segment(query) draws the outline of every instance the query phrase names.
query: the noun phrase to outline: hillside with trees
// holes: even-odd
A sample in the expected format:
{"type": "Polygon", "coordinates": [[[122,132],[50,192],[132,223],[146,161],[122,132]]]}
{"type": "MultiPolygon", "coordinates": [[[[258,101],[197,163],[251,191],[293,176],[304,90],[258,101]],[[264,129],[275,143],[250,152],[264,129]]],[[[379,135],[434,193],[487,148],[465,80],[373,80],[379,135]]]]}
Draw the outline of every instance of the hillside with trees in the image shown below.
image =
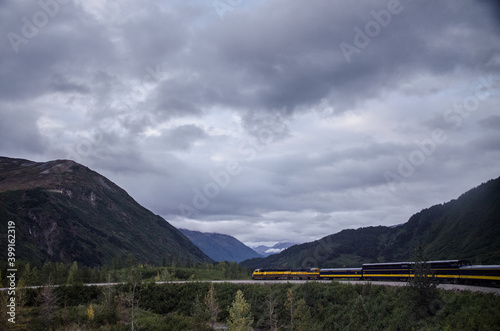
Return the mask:
{"type": "Polygon", "coordinates": [[[424,248],[424,253],[430,260],[451,259],[469,259],[472,263],[489,264],[500,264],[500,203],[500,178],[489,181],[463,194],[459,198],[446,203],[433,206],[414,215],[405,224],[395,227],[384,227],[384,226],[345,230],[313,242],[293,246],[278,254],[261,259],[244,260],[243,265],[250,268],[273,267],[289,267],[293,268],[306,267],[357,267],[364,263],[400,261],[411,260],[416,248],[421,244],[424,248]]]}
{"type": "MultiPolygon", "coordinates": [[[[16,256],[17,260],[62,262],[69,263],[75,261],[81,264],[90,266],[110,264],[116,256],[122,258],[132,255],[137,261],[159,265],[165,260],[169,262],[173,260],[184,263],[213,262],[209,258],[178,230],[161,217],[141,206],[125,191],[103,176],[76,162],[65,160],[59,160],[42,163],[1,157],[0,162],[0,217],[5,224],[10,221],[15,222],[16,236],[16,256]]],[[[0,235],[0,247],[7,247],[7,233],[3,230],[0,235]]]]}

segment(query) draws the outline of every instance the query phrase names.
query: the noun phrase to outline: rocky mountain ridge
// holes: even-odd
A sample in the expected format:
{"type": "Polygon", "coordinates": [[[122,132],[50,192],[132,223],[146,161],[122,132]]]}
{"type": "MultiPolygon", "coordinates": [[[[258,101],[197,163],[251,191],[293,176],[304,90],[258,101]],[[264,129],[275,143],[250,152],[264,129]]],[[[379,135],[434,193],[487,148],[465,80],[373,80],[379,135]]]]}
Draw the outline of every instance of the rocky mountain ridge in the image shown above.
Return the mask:
{"type": "MultiPolygon", "coordinates": [[[[180,232],[166,221],[140,205],[125,191],[108,179],[86,167],[71,160],[58,160],[46,162],[35,162],[27,160],[0,157],[0,216],[4,222],[13,221],[16,225],[16,256],[21,259],[60,262],[78,262],[85,265],[95,265],[110,264],[113,258],[118,257],[123,258],[129,254],[133,255],[138,262],[159,264],[165,259],[170,260],[198,262],[208,262],[212,261],[180,232]]],[[[0,245],[6,244],[6,236],[4,232],[0,236],[0,245]]]]}

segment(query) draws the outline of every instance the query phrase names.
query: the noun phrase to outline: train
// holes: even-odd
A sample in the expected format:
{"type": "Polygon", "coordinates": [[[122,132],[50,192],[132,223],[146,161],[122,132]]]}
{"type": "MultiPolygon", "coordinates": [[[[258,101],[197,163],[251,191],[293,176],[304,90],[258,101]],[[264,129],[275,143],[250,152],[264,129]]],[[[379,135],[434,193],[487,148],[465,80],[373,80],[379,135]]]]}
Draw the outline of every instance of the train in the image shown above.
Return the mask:
{"type": "MultiPolygon", "coordinates": [[[[377,281],[381,280],[394,281],[407,281],[414,277],[414,272],[415,262],[390,262],[388,263],[371,263],[363,264],[361,268],[321,268],[281,269],[256,269],[252,274],[252,280],[276,280],[280,279],[289,280],[326,280],[343,279],[377,281]]],[[[430,269],[432,274],[438,282],[443,282],[484,285],[500,285],[500,265],[473,265],[467,260],[442,260],[438,261],[426,261],[425,263],[430,269]]]]}

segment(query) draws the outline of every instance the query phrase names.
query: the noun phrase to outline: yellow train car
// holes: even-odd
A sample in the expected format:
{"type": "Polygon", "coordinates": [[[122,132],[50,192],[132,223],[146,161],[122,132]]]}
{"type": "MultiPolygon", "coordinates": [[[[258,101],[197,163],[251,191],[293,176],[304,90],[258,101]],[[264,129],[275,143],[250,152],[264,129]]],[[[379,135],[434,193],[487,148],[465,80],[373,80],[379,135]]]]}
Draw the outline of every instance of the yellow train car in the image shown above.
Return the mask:
{"type": "Polygon", "coordinates": [[[255,269],[252,275],[252,279],[257,280],[277,280],[282,279],[287,280],[291,280],[295,279],[300,280],[311,280],[320,278],[320,273],[318,268],[304,268],[300,269],[255,269]]]}

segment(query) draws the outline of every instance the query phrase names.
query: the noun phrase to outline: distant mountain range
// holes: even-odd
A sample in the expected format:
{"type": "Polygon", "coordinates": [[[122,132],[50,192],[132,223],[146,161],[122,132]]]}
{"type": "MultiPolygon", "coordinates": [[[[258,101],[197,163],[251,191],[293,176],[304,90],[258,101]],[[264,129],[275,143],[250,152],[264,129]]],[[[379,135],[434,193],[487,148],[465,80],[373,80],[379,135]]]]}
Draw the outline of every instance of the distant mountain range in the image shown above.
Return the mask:
{"type": "MultiPolygon", "coordinates": [[[[179,231],[162,218],[141,206],[121,188],[103,176],[78,163],[66,160],[59,160],[42,163],[19,159],[0,157],[0,218],[4,227],[10,221],[15,222],[16,236],[16,258],[30,261],[34,260],[60,262],[71,262],[76,261],[84,265],[95,265],[110,264],[115,257],[123,258],[132,253],[138,262],[154,264],[158,265],[165,261],[177,260],[183,262],[211,262],[213,261],[179,231]]],[[[7,247],[7,232],[5,228],[0,234],[0,247],[7,247]]]]}
{"type": "Polygon", "coordinates": [[[261,255],[235,238],[229,235],[214,233],[207,233],[182,229],[178,229],[186,236],[199,248],[208,256],[215,261],[239,262],[256,257],[261,257],[261,255]]]}
{"type": "Polygon", "coordinates": [[[393,227],[380,226],[363,228],[355,230],[344,230],[316,241],[291,247],[278,254],[263,258],[244,261],[242,265],[252,268],[267,267],[290,267],[295,268],[307,266],[327,267],[359,267],[362,263],[412,260],[416,249],[419,244],[423,245],[426,257],[433,260],[446,259],[469,259],[472,263],[491,264],[500,264],[500,178],[489,181],[471,190],[452,201],[425,209],[414,215],[404,224],[393,227]]]}
{"type": "Polygon", "coordinates": [[[254,247],[251,247],[252,249],[264,257],[282,252],[284,250],[294,245],[296,245],[296,243],[286,242],[280,242],[271,247],[269,246],[262,245],[254,247]]]}

